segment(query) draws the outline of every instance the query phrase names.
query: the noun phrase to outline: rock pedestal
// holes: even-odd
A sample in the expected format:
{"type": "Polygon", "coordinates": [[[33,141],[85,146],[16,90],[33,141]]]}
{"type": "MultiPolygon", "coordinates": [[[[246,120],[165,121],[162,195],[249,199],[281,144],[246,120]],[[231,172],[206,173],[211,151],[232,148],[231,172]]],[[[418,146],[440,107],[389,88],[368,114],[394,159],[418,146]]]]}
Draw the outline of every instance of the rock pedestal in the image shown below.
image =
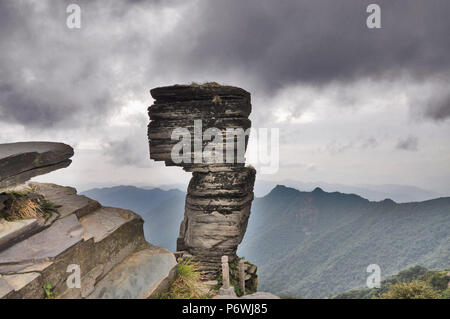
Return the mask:
{"type": "Polygon", "coordinates": [[[245,233],[251,208],[256,171],[250,167],[245,167],[245,154],[251,122],[248,118],[251,111],[250,93],[240,88],[209,83],[202,85],[177,85],[152,89],[151,94],[155,101],[149,108],[150,123],[148,129],[151,159],[165,162],[167,166],[181,166],[186,171],[194,173],[188,187],[184,219],[180,227],[180,234],[177,240],[177,250],[186,252],[195,257],[203,274],[209,277],[216,277],[221,268],[221,256],[228,256],[232,263],[236,258],[236,250],[245,233]]]}

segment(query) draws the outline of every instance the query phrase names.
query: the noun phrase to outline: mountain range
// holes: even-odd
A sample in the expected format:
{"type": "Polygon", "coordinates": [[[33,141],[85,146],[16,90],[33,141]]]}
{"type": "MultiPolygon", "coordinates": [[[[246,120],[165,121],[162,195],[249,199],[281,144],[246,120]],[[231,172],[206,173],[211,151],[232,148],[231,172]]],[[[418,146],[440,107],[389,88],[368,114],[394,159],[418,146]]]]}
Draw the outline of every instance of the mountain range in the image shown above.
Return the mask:
{"type": "Polygon", "coordinates": [[[129,209],[141,215],[144,220],[144,233],[147,241],[155,245],[175,251],[176,247],[176,240],[181,222],[183,220],[184,210],[185,193],[177,189],[163,190],[159,188],[149,189],[145,189],[132,186],[117,186],[105,188],[96,188],[80,193],[99,201],[102,205],[116,207],[125,209],[129,209]]]}
{"type": "MultiPolygon", "coordinates": [[[[415,186],[394,184],[366,184],[350,185],[335,183],[331,183],[319,181],[313,182],[304,182],[292,179],[287,179],[280,181],[270,181],[257,178],[255,183],[254,192],[256,197],[262,197],[268,194],[278,184],[305,191],[313,191],[317,186],[328,192],[338,192],[350,194],[355,194],[372,201],[381,201],[385,199],[391,199],[399,203],[414,202],[423,201],[444,196],[437,192],[415,186]]],[[[180,183],[166,184],[155,186],[144,184],[139,184],[133,185],[141,189],[148,190],[156,188],[167,191],[176,189],[185,192],[187,188],[187,182],[185,183],[180,183]]],[[[77,188],[85,191],[94,189],[111,188],[109,185],[79,185],[77,188]]]]}
{"type": "MultiPolygon", "coordinates": [[[[429,270],[421,266],[415,266],[401,271],[397,274],[388,277],[381,281],[379,287],[375,288],[367,288],[348,291],[334,296],[334,299],[364,299],[383,298],[383,295],[391,290],[392,285],[409,283],[418,281],[425,282],[430,287],[441,295],[440,298],[446,299],[450,299],[450,289],[449,285],[450,281],[450,269],[436,270],[429,270]]],[[[402,291],[404,295],[418,295],[422,292],[417,290],[416,288],[407,292],[403,290],[402,291]]]]}
{"type": "Polygon", "coordinates": [[[255,187],[255,195],[258,197],[262,197],[266,195],[277,185],[282,185],[305,191],[313,191],[317,186],[328,192],[339,192],[349,194],[356,194],[371,201],[381,201],[387,199],[391,199],[396,202],[401,203],[423,201],[440,197],[443,197],[440,193],[414,186],[407,185],[387,184],[375,185],[377,184],[368,184],[348,185],[336,183],[330,183],[318,181],[316,182],[305,182],[289,179],[277,182],[262,180],[257,180],[255,187]]]}
{"type": "MultiPolygon", "coordinates": [[[[238,252],[242,256],[259,266],[259,289],[283,296],[306,298],[326,298],[351,289],[364,287],[368,275],[366,269],[369,264],[379,264],[383,278],[414,265],[420,265],[431,269],[448,267],[450,256],[450,197],[410,203],[397,203],[389,199],[381,201],[370,201],[358,195],[335,192],[329,193],[320,188],[307,192],[284,186],[278,185],[266,195],[254,200],[247,232],[238,252]]],[[[180,223],[183,218],[185,193],[177,190],[145,189],[127,186],[89,190],[83,194],[98,200],[103,204],[131,209],[139,213],[146,221],[144,225],[147,239],[154,244],[174,250],[180,223]]]]}

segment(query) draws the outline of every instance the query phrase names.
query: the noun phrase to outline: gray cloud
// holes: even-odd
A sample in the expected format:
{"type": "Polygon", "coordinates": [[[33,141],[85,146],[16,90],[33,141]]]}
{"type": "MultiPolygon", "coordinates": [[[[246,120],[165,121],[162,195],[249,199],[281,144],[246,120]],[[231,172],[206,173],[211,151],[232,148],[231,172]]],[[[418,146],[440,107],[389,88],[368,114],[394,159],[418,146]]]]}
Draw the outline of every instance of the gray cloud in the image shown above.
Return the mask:
{"type": "Polygon", "coordinates": [[[142,168],[146,168],[154,166],[154,162],[149,159],[148,144],[143,137],[138,139],[134,136],[128,136],[123,139],[119,140],[115,140],[106,142],[102,150],[102,154],[108,157],[111,163],[113,163],[119,166],[123,166],[125,165],[138,167],[142,168]]]}
{"type": "Polygon", "coordinates": [[[335,139],[331,141],[327,144],[326,149],[329,153],[335,155],[346,151],[352,149],[358,149],[362,150],[367,149],[373,149],[379,146],[378,140],[374,136],[364,138],[360,138],[344,143],[335,139]]]}
{"type": "Polygon", "coordinates": [[[410,151],[417,151],[418,149],[419,142],[418,138],[413,136],[409,136],[408,138],[402,139],[399,140],[396,146],[396,149],[410,151]]]}
{"type": "MultiPolygon", "coordinates": [[[[351,174],[340,175],[346,157],[356,151],[354,173],[373,182],[411,181],[411,171],[415,172],[415,183],[434,187],[436,183],[449,190],[445,158],[449,125],[434,125],[450,118],[450,42],[448,38],[450,2],[446,0],[313,0],[180,1],[170,0],[52,1],[2,0],[0,4],[0,139],[5,142],[14,139],[55,139],[77,144],[81,171],[67,171],[73,178],[115,181],[145,179],[149,166],[157,165],[148,159],[146,107],[153,102],[148,91],[152,87],[177,83],[213,81],[241,86],[251,92],[254,106],[252,114],[253,127],[280,127],[282,166],[279,176],[290,176],[292,168],[301,168],[305,178],[339,180],[343,183],[353,183],[351,174]],[[433,165],[420,170],[423,155],[430,144],[420,143],[422,151],[406,158],[404,152],[391,152],[396,145],[401,149],[417,149],[423,136],[431,136],[443,146],[433,165]],[[73,2],[81,3],[82,27],[79,31],[66,28],[66,6],[73,2]],[[366,29],[366,6],[373,1],[381,6],[382,30],[366,29]],[[386,149],[381,145],[388,145],[390,159],[402,161],[402,168],[387,176],[378,158],[386,156],[386,149]],[[409,110],[420,117],[417,122],[407,118],[409,110]],[[412,130],[417,137],[395,140],[399,136],[407,136],[412,130]],[[121,174],[111,174],[112,167],[121,174]]],[[[167,167],[161,175],[173,174],[174,180],[187,174],[167,167]]]]}
{"type": "MultiPolygon", "coordinates": [[[[123,107],[127,99],[133,98],[134,92],[141,92],[134,89],[140,79],[136,74],[137,63],[146,58],[146,54],[141,54],[140,59],[133,59],[134,50],[145,51],[135,43],[149,44],[144,40],[145,33],[126,32],[130,27],[128,14],[138,5],[145,10],[162,4],[158,1],[141,3],[133,2],[131,6],[125,1],[98,2],[80,1],[82,22],[82,29],[70,29],[66,27],[66,6],[73,1],[30,2],[2,1],[0,5],[0,73],[0,122],[17,123],[25,126],[30,129],[60,129],[80,127],[104,126],[107,119],[117,110],[123,107]],[[121,23],[124,29],[114,29],[115,24],[121,23]]],[[[142,94],[147,95],[148,89],[142,82],[142,94]]]]}
{"type": "MultiPolygon", "coordinates": [[[[450,42],[448,38],[450,2],[443,0],[430,1],[410,0],[391,1],[383,0],[375,2],[381,6],[382,29],[370,30],[366,27],[366,7],[371,1],[327,0],[291,0],[275,3],[270,0],[231,1],[203,2],[182,27],[185,31],[179,35],[192,37],[193,46],[180,47],[177,41],[161,50],[161,54],[166,58],[182,52],[182,60],[191,71],[196,68],[218,71],[223,70],[239,70],[240,74],[251,75],[257,83],[253,91],[257,94],[270,94],[286,85],[297,84],[320,86],[337,82],[350,84],[362,78],[370,78],[380,81],[394,81],[406,76],[414,81],[425,82],[434,77],[448,78],[450,67],[450,42]]],[[[432,120],[449,118],[448,99],[443,99],[449,94],[448,89],[421,105],[421,115],[432,120]]],[[[417,103],[411,98],[411,110],[416,111],[417,103]]],[[[307,106],[307,102],[298,107],[299,112],[307,106]]],[[[351,102],[353,96],[341,96],[351,102]]]]}
{"type": "MultiPolygon", "coordinates": [[[[450,117],[450,92],[444,92],[439,92],[442,94],[433,97],[428,103],[428,104],[425,108],[425,114],[426,116],[435,120],[444,120],[450,117]]],[[[445,82],[448,83],[450,82],[445,82]]]]}
{"type": "Polygon", "coordinates": [[[411,0],[395,1],[377,1],[382,11],[382,30],[369,30],[366,26],[366,8],[370,1],[327,0],[309,1],[290,0],[275,4],[272,0],[254,0],[246,1],[233,0],[217,2],[209,1],[199,8],[198,13],[185,24],[194,23],[190,28],[196,28],[196,44],[188,59],[196,65],[208,66],[213,65],[225,68],[242,68],[246,72],[252,73],[266,85],[266,89],[277,88],[288,82],[305,82],[319,84],[352,79],[359,77],[394,76],[399,72],[410,72],[419,77],[424,77],[449,67],[450,63],[448,33],[450,22],[446,15],[450,10],[450,2],[443,0],[428,2],[411,0]]]}
{"type": "Polygon", "coordinates": [[[361,140],[360,148],[365,149],[367,149],[376,148],[379,144],[378,140],[374,137],[372,136],[367,138],[362,141],[361,140]]]}
{"type": "Polygon", "coordinates": [[[341,153],[354,147],[354,142],[342,143],[336,140],[332,140],[326,147],[326,148],[330,154],[335,155],[339,153],[341,153]]]}
{"type": "MultiPolygon", "coordinates": [[[[290,84],[324,85],[335,82],[348,82],[367,77],[389,80],[407,73],[419,81],[425,81],[430,77],[450,69],[450,43],[448,39],[450,2],[445,0],[425,1],[415,0],[377,1],[382,10],[382,30],[369,30],[366,26],[366,6],[372,1],[326,0],[289,0],[278,3],[268,0],[199,1],[188,10],[179,12],[183,15],[173,29],[166,32],[164,39],[158,39],[159,25],[148,28],[143,22],[153,19],[158,10],[178,8],[190,2],[164,1],[115,1],[106,3],[99,1],[79,1],[82,7],[82,29],[70,30],[65,27],[67,1],[49,2],[31,2],[1,1],[0,9],[0,121],[20,124],[33,128],[100,125],[133,94],[147,98],[149,87],[174,82],[188,82],[200,79],[226,81],[232,78],[239,85],[250,86],[253,93],[263,96],[290,84]],[[139,13],[153,14],[149,19],[139,13]],[[143,23],[138,29],[135,21],[143,23]]],[[[445,119],[450,116],[448,91],[427,102],[422,114],[431,119],[445,119]]]]}

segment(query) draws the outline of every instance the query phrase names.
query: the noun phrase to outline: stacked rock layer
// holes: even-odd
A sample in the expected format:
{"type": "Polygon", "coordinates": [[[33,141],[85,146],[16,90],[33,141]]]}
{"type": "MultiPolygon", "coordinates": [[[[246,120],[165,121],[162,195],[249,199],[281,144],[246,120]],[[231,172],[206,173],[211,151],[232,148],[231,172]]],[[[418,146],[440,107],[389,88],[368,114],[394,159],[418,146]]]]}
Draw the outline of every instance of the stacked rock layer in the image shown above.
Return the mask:
{"type": "Polygon", "coordinates": [[[0,144],[0,299],[57,298],[96,298],[148,298],[155,297],[168,289],[175,276],[176,264],[175,255],[170,251],[151,245],[144,240],[143,221],[139,215],[127,210],[101,206],[99,202],[78,194],[74,188],[26,181],[31,178],[70,165],[70,158],[74,153],[72,148],[67,144],[44,142],[25,142],[21,143],[0,144]],[[69,285],[73,278],[74,266],[78,267],[78,273],[81,286],[75,287],[69,285]]]}
{"type": "Polygon", "coordinates": [[[248,142],[248,133],[251,123],[248,117],[251,111],[250,94],[246,91],[237,87],[223,86],[214,83],[203,85],[179,85],[156,88],[150,91],[155,102],[149,109],[150,123],[148,129],[150,148],[150,158],[159,161],[164,161],[167,166],[180,166],[187,171],[194,173],[188,187],[185,208],[185,216],[180,228],[180,234],[177,240],[177,250],[193,256],[199,262],[200,268],[206,276],[215,277],[221,266],[221,256],[227,255],[232,262],[236,259],[236,250],[245,233],[253,198],[253,190],[256,172],[252,167],[245,167],[244,153],[248,142]],[[181,138],[188,147],[179,152],[184,155],[182,161],[175,159],[172,154],[175,146],[180,143],[181,138]],[[172,134],[180,130],[189,133],[172,138],[172,134]],[[219,133],[222,138],[216,139],[215,133],[219,133]],[[242,142],[240,149],[238,145],[238,139],[242,142]],[[227,154],[232,154],[231,159],[227,154]]]}
{"type": "Polygon", "coordinates": [[[42,142],[20,142],[16,143],[0,144],[0,190],[9,187],[20,184],[25,182],[33,177],[45,174],[68,166],[72,163],[70,159],[74,154],[73,147],[62,143],[42,142]]]}

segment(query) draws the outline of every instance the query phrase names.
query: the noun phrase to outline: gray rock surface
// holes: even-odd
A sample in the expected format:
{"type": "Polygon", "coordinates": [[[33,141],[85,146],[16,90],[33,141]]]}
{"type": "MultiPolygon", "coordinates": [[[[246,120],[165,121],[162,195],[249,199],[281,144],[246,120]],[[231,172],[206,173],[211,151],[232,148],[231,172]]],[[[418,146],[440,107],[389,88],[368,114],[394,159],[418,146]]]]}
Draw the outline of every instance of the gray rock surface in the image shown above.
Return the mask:
{"type": "Polygon", "coordinates": [[[0,264],[15,264],[33,261],[38,261],[47,260],[55,257],[82,240],[81,234],[77,232],[77,229],[81,229],[82,227],[75,214],[59,220],[50,227],[28,238],[5,250],[0,253],[0,264]]]}
{"type": "Polygon", "coordinates": [[[264,292],[255,292],[257,293],[241,296],[243,297],[238,297],[235,295],[218,295],[213,297],[213,299],[279,299],[281,298],[277,296],[270,293],[264,292]]]}
{"type": "MultiPolygon", "coordinates": [[[[43,287],[50,284],[57,298],[142,298],[151,297],[160,292],[164,292],[174,278],[176,261],[172,252],[148,244],[144,238],[142,217],[128,210],[102,206],[86,197],[78,195],[75,189],[51,184],[29,183],[23,187],[31,187],[38,193],[48,199],[52,199],[61,206],[58,213],[49,225],[29,237],[22,237],[16,232],[21,229],[20,225],[8,225],[14,232],[4,233],[5,236],[18,235],[20,240],[4,249],[0,248],[0,298],[46,298],[43,287]],[[67,271],[69,265],[79,265],[81,274],[81,288],[68,288],[66,281],[71,273],[67,271]]],[[[30,220],[23,221],[25,226],[35,223],[30,220]]]]}
{"type": "Polygon", "coordinates": [[[0,144],[0,190],[9,187],[24,183],[33,177],[51,172],[55,170],[67,167],[72,163],[70,159],[74,154],[73,149],[68,145],[62,143],[40,142],[22,142],[16,143],[0,144]]]}
{"type": "MultiPolygon", "coordinates": [[[[248,118],[251,112],[250,93],[240,88],[229,86],[221,86],[214,82],[203,85],[178,85],[156,88],[150,91],[155,101],[149,108],[150,123],[148,127],[148,134],[150,149],[150,158],[159,161],[163,161],[169,166],[181,166],[185,170],[193,173],[187,193],[184,219],[180,227],[180,234],[177,240],[177,251],[184,251],[186,255],[193,256],[199,263],[199,267],[205,276],[212,278],[217,276],[221,266],[221,257],[225,255],[229,257],[230,263],[237,259],[236,250],[244,236],[250,214],[256,170],[244,166],[245,158],[236,156],[233,161],[226,161],[226,149],[236,152],[238,148],[234,137],[227,137],[226,130],[239,128],[244,131],[252,125],[248,118]],[[177,164],[171,156],[172,148],[178,142],[171,139],[172,132],[176,128],[188,129],[192,139],[185,141],[191,150],[185,157],[191,159],[191,163],[182,162],[177,164]],[[210,141],[202,141],[203,150],[195,149],[194,144],[196,138],[210,128],[214,128],[221,132],[223,139],[212,144],[225,151],[219,156],[223,156],[223,164],[212,161],[213,152],[204,152],[204,146],[211,146],[210,141]],[[201,120],[201,127],[195,136],[195,120],[201,120]],[[200,151],[203,158],[201,162],[193,162],[200,151]]],[[[243,147],[247,147],[248,137],[243,137],[243,147]]]]}
{"type": "Polygon", "coordinates": [[[173,253],[167,250],[159,248],[147,248],[136,252],[128,257],[122,262],[113,268],[96,286],[93,292],[89,295],[88,299],[145,299],[155,297],[157,293],[164,291],[162,288],[167,288],[169,283],[173,278],[177,263],[173,253]]]}
{"type": "MultiPolygon", "coordinates": [[[[155,103],[149,107],[149,116],[151,121],[148,127],[148,133],[150,148],[150,158],[159,161],[165,161],[167,165],[181,166],[190,170],[205,170],[214,165],[203,158],[204,163],[193,163],[195,155],[194,144],[194,120],[201,120],[202,124],[201,134],[208,128],[218,128],[224,137],[222,145],[223,149],[237,149],[234,140],[226,140],[226,129],[233,128],[241,128],[245,130],[251,127],[251,122],[248,118],[251,111],[250,93],[238,87],[223,86],[213,83],[204,85],[178,85],[155,88],[150,91],[155,103]],[[191,153],[185,154],[193,160],[191,164],[185,163],[174,163],[171,157],[172,148],[178,142],[171,139],[172,132],[176,128],[184,128],[190,131],[191,137],[191,153]]],[[[237,157],[234,163],[221,164],[217,167],[233,167],[237,165],[237,157]]]]}
{"type": "Polygon", "coordinates": [[[31,219],[12,221],[7,221],[0,218],[0,251],[10,243],[16,239],[22,237],[28,237],[27,234],[33,234],[39,227],[38,221],[35,219],[31,219]]]}
{"type": "Polygon", "coordinates": [[[69,187],[65,187],[53,184],[43,183],[35,183],[32,182],[28,183],[29,187],[30,187],[50,201],[59,206],[58,213],[61,218],[75,213],[78,217],[81,217],[100,208],[101,206],[98,202],[83,195],[78,195],[76,189],[69,187]]]}

